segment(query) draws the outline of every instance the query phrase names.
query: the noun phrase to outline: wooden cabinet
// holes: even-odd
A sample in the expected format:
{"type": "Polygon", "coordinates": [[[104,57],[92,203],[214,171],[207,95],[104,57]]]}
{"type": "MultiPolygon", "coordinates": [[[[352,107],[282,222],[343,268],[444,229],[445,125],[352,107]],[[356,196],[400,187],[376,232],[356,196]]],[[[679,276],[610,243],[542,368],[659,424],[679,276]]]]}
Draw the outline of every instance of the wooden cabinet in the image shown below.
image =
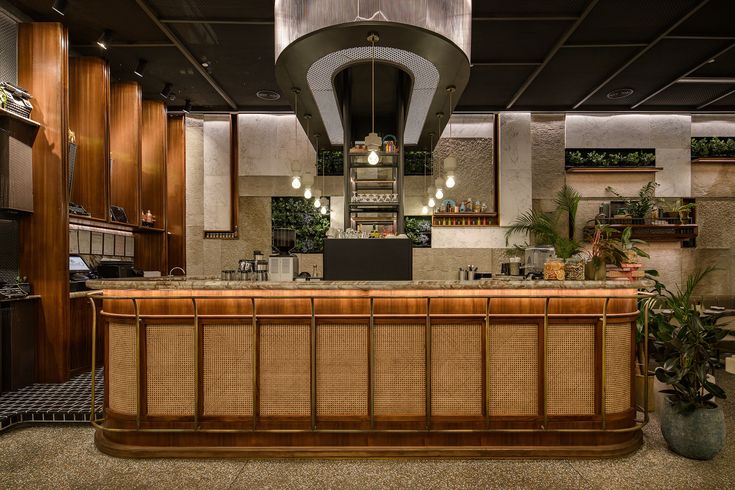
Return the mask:
{"type": "Polygon", "coordinates": [[[74,168],[69,168],[73,178],[71,185],[70,200],[84,207],[92,218],[106,220],[108,215],[108,199],[109,135],[108,124],[109,102],[109,68],[104,59],[89,57],[69,59],[69,129],[75,133],[77,147],[74,168]]]}
{"type": "Polygon", "coordinates": [[[185,121],[184,116],[173,116],[168,118],[167,130],[166,181],[167,192],[166,203],[166,218],[168,262],[168,268],[177,267],[186,268],[186,247],[185,243],[186,229],[185,223],[186,209],[186,175],[185,166],[186,162],[185,121]]]}
{"type": "MultiPolygon", "coordinates": [[[[88,298],[84,297],[70,298],[70,316],[71,320],[70,337],[70,371],[72,376],[90,370],[91,366],[92,332],[92,309],[88,298]]],[[[97,366],[102,366],[104,360],[103,325],[98,309],[96,344],[96,362],[97,366]]]]}
{"type": "Polygon", "coordinates": [[[166,188],[166,160],[167,126],[166,108],[163,102],[145,100],[142,104],[141,164],[141,212],[150,211],[156,219],[153,228],[162,230],[166,228],[165,223],[166,219],[165,210],[166,188]]]}
{"type": "Polygon", "coordinates": [[[32,147],[33,183],[33,214],[20,218],[20,237],[21,243],[20,274],[28,277],[35,293],[41,296],[37,334],[37,364],[38,382],[62,382],[68,379],[69,309],[68,255],[69,251],[67,178],[68,172],[67,149],[68,109],[68,35],[64,25],[57,23],[25,23],[18,26],[18,83],[32,94],[33,111],[31,117],[41,125],[32,147]]]}
{"type": "Polygon", "coordinates": [[[141,157],[142,94],[140,85],[136,82],[112,83],[110,94],[110,197],[110,205],[122,207],[127,215],[128,223],[137,226],[140,222],[140,179],[141,157]]]}

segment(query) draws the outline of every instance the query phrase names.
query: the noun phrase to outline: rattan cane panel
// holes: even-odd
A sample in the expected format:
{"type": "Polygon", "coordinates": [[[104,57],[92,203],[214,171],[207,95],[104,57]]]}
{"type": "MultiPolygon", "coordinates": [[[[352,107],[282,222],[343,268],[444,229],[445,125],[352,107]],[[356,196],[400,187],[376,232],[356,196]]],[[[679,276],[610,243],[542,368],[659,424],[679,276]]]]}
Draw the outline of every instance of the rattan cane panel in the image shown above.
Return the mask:
{"type": "Polygon", "coordinates": [[[626,324],[607,325],[606,338],[606,392],[605,409],[607,413],[615,413],[622,412],[631,408],[631,333],[631,324],[626,324]]]}
{"type": "Polygon", "coordinates": [[[249,416],[253,414],[252,393],[253,369],[252,324],[211,324],[203,326],[203,414],[223,416],[249,416]]]}
{"type": "Polygon", "coordinates": [[[133,324],[118,323],[110,322],[108,329],[108,347],[109,356],[106,373],[109,389],[107,395],[110,409],[118,413],[132,415],[136,413],[137,403],[136,372],[136,349],[135,328],[133,324]]]}
{"type": "Polygon", "coordinates": [[[443,416],[482,416],[482,324],[440,324],[431,326],[431,405],[432,415],[443,416]]]}
{"type": "Polygon", "coordinates": [[[280,324],[260,325],[259,367],[260,382],[259,391],[259,413],[264,416],[309,416],[311,412],[310,403],[310,325],[280,324]]]}
{"type": "Polygon", "coordinates": [[[539,411],[538,406],[538,324],[492,324],[489,328],[487,349],[489,357],[487,374],[489,383],[488,398],[488,409],[491,416],[537,415],[539,411]]]}
{"type": "Polygon", "coordinates": [[[418,416],[425,415],[425,382],[425,324],[387,324],[375,326],[374,411],[377,416],[418,416]]]}
{"type": "Polygon", "coordinates": [[[368,412],[368,325],[325,324],[317,326],[317,347],[316,351],[317,367],[317,416],[366,416],[368,412]]]}
{"type": "Polygon", "coordinates": [[[195,404],[195,375],[196,355],[194,351],[195,345],[195,329],[193,325],[181,324],[169,324],[165,325],[146,325],[146,336],[147,414],[155,416],[193,416],[195,404]]]}
{"type": "Polygon", "coordinates": [[[547,378],[548,393],[547,398],[549,415],[593,415],[595,410],[594,329],[594,325],[571,325],[549,325],[547,356],[548,361],[547,378]]]}

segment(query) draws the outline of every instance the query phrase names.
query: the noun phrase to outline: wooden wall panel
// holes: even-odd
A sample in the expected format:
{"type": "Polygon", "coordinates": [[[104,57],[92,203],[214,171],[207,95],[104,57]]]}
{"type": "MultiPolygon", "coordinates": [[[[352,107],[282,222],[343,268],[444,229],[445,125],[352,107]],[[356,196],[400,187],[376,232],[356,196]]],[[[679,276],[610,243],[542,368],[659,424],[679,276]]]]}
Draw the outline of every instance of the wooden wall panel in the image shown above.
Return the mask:
{"type": "Polygon", "coordinates": [[[166,223],[168,235],[168,268],[179,267],[186,268],[186,252],[185,248],[186,226],[185,218],[186,214],[186,197],[185,186],[186,182],[185,159],[185,118],[181,116],[168,117],[167,132],[167,159],[166,172],[167,176],[166,223]]]}
{"type": "MultiPolygon", "coordinates": [[[[70,303],[70,373],[72,376],[85,372],[89,372],[91,367],[92,345],[92,309],[90,304],[88,298],[71,298],[70,303]]],[[[102,320],[99,310],[97,310],[98,315],[97,320],[96,345],[96,363],[98,367],[103,365],[104,357],[104,332],[102,320]]]]}
{"type": "Polygon", "coordinates": [[[74,179],[70,200],[83,206],[93,218],[106,220],[108,215],[108,175],[109,148],[108,133],[109,91],[109,67],[104,59],[90,57],[70,58],[69,69],[69,129],[75,133],[77,146],[77,153],[74,172],[74,179]]]}
{"type": "Polygon", "coordinates": [[[156,219],[154,228],[161,229],[166,229],[166,165],[167,123],[166,108],[164,102],[144,100],[142,104],[141,165],[141,211],[145,212],[149,209],[156,219]]]}
{"type": "Polygon", "coordinates": [[[58,23],[28,23],[19,25],[18,38],[18,83],[32,94],[33,111],[32,118],[41,124],[32,152],[33,163],[34,213],[20,220],[21,253],[20,264],[21,275],[27,276],[36,294],[41,296],[37,335],[37,375],[40,382],[64,382],[69,376],[69,349],[68,214],[67,175],[68,171],[67,139],[68,117],[68,35],[63,25],[58,23]]]}
{"type": "Polygon", "coordinates": [[[168,271],[167,256],[167,241],[165,232],[150,230],[146,230],[134,233],[135,239],[135,256],[134,263],[136,268],[146,271],[160,271],[162,275],[167,275],[168,271]]]}
{"type": "Polygon", "coordinates": [[[142,94],[140,85],[135,82],[123,82],[111,84],[110,105],[110,197],[110,204],[123,207],[127,215],[129,223],[137,226],[140,221],[140,183],[142,94]]]}

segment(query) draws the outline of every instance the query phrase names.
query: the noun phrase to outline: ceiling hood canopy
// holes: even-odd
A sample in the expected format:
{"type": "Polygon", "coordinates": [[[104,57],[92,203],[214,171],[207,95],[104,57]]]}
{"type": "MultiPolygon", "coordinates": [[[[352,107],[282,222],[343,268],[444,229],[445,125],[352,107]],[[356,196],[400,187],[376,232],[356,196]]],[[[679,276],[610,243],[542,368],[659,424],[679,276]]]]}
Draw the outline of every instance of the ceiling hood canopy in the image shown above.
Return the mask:
{"type": "MultiPolygon", "coordinates": [[[[451,112],[447,98],[446,87],[454,85],[459,96],[467,84],[470,70],[471,0],[275,0],[275,34],[276,78],[283,92],[298,86],[301,90],[299,118],[303,125],[303,114],[312,114],[311,127],[315,133],[326,134],[331,145],[340,147],[344,142],[344,116],[339,96],[342,90],[334,85],[338,74],[353,65],[371,62],[372,49],[366,41],[369,32],[378,31],[381,40],[375,47],[375,62],[393,66],[404,72],[411,80],[405,123],[404,144],[430,146],[429,133],[436,130],[434,115],[438,112],[451,112]]],[[[381,94],[397,88],[376,86],[376,97],[380,98],[381,94]]]]}

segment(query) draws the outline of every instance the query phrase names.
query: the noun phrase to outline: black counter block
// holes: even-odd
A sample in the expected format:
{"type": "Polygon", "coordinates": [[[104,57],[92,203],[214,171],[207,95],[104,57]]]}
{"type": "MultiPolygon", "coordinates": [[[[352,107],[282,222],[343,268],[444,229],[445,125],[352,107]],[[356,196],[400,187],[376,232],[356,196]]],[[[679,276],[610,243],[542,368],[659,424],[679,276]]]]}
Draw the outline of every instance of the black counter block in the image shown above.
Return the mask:
{"type": "Polygon", "coordinates": [[[326,239],[324,247],[324,280],[354,280],[397,281],[412,280],[413,263],[412,254],[412,245],[410,239],[326,239]]]}

